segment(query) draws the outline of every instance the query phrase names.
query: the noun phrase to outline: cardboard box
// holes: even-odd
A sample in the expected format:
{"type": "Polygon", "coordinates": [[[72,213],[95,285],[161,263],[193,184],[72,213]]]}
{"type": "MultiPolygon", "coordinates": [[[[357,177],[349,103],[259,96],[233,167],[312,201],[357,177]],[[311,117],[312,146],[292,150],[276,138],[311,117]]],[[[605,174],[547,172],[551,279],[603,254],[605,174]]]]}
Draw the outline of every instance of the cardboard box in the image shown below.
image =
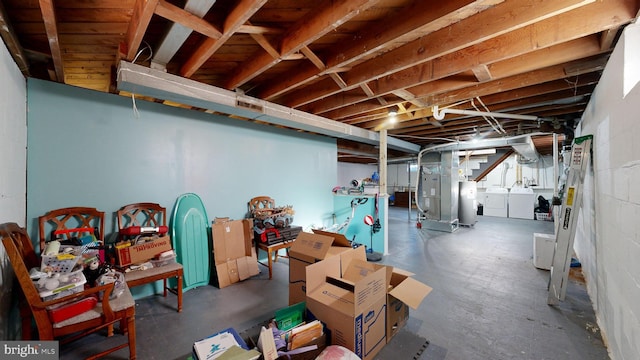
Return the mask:
{"type": "Polygon", "coordinates": [[[342,254],[348,257],[352,249],[350,242],[341,234],[317,230],[313,233],[301,232],[297,236],[296,240],[289,250],[289,305],[305,301],[306,291],[306,267],[311,264],[315,263],[331,256],[342,254]]]}
{"type": "Polygon", "coordinates": [[[169,236],[163,236],[157,239],[140,244],[130,246],[116,250],[118,262],[120,266],[127,266],[127,265],[145,262],[166,251],[172,250],[171,240],[169,236]]]}
{"type": "Polygon", "coordinates": [[[324,323],[331,334],[331,344],[343,346],[347,348],[364,360],[372,359],[386,344],[386,319],[387,285],[391,275],[392,267],[367,262],[364,247],[355,248],[356,256],[343,263],[341,256],[333,256],[306,267],[307,294],[306,299],[308,309],[315,317],[324,323]]]}
{"type": "Polygon", "coordinates": [[[432,291],[432,288],[412,278],[414,274],[397,268],[393,268],[389,284],[387,298],[387,331],[386,329],[387,343],[403,327],[405,326],[409,316],[409,307],[416,309],[427,295],[432,291]]]}
{"type": "Polygon", "coordinates": [[[212,223],[213,254],[215,269],[215,273],[218,287],[222,288],[246,279],[259,273],[256,254],[252,244],[253,232],[253,225],[251,219],[231,220],[227,218],[217,219],[212,223]]]}

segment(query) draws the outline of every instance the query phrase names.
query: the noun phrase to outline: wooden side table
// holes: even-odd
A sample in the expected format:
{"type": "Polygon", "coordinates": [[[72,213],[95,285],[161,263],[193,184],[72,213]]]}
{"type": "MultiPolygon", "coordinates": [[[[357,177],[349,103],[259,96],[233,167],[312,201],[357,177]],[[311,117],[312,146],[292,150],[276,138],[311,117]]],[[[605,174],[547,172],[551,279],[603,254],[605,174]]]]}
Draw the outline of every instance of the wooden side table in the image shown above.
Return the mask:
{"type": "Polygon", "coordinates": [[[271,245],[268,245],[257,240],[256,243],[256,255],[259,255],[259,249],[261,249],[267,253],[268,257],[268,263],[266,264],[258,260],[260,264],[268,267],[269,271],[269,279],[272,279],[272,268],[273,262],[277,262],[279,250],[286,249],[287,255],[282,257],[288,258],[288,251],[295,241],[296,240],[287,241],[271,245]]]}

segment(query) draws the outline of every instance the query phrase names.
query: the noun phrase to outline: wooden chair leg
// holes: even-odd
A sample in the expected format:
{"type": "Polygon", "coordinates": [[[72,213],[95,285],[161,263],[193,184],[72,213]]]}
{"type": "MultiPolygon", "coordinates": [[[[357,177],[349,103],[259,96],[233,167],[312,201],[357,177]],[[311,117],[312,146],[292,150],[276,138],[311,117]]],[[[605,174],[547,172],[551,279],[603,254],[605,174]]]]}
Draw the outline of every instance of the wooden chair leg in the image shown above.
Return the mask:
{"type": "Polygon", "coordinates": [[[177,279],[177,290],[176,288],[177,293],[178,311],[179,312],[183,311],[182,310],[183,290],[182,291],[183,281],[183,276],[182,272],[178,274],[177,279]]]}
{"type": "Polygon", "coordinates": [[[128,340],[130,356],[128,357],[132,360],[136,360],[136,345],[135,322],[135,316],[130,316],[132,317],[128,317],[126,321],[127,325],[126,327],[128,335],[128,340]]]}
{"type": "Polygon", "coordinates": [[[22,340],[32,340],[33,332],[32,321],[32,317],[30,309],[26,306],[22,305],[20,307],[20,311],[22,330],[22,340]]]}
{"type": "Polygon", "coordinates": [[[167,297],[167,278],[164,278],[163,281],[163,296],[166,297],[167,297]]]}
{"type": "Polygon", "coordinates": [[[273,266],[272,261],[272,257],[273,255],[270,249],[268,251],[268,261],[269,275],[269,279],[272,279],[272,268],[273,266]]]}

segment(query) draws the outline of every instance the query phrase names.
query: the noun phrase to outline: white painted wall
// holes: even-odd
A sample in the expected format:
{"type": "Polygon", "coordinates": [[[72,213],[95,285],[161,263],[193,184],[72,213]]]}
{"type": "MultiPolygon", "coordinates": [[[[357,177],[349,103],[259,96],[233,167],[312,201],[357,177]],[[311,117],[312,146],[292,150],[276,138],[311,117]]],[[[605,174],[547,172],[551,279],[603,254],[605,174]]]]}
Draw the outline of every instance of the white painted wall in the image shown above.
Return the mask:
{"type": "MultiPolygon", "coordinates": [[[[535,182],[534,190],[540,190],[549,189],[553,190],[553,160],[552,156],[542,156],[540,160],[534,163],[521,165],[522,178],[523,182],[528,183],[535,182]]],[[[504,187],[509,189],[516,186],[516,169],[517,163],[515,155],[512,155],[500,165],[488,174],[484,180],[478,182],[478,188],[484,189],[494,187],[504,187]]]]}
{"type": "Polygon", "coordinates": [[[583,206],[580,212],[574,248],[582,264],[589,294],[592,300],[600,328],[608,343],[611,359],[640,359],[640,181],[640,130],[638,105],[640,101],[640,86],[638,82],[638,70],[640,55],[640,25],[632,24],[626,28],[611,57],[580,124],[580,135],[594,134],[593,165],[585,178],[583,206]]]}
{"type": "MultiPolygon", "coordinates": [[[[553,156],[545,156],[535,163],[521,165],[523,181],[533,180],[537,186],[532,186],[535,196],[537,207],[537,198],[540,194],[546,199],[551,201],[553,194],[554,183],[553,172],[553,156]]],[[[486,178],[478,183],[478,199],[480,203],[484,203],[484,194],[487,188],[503,186],[508,189],[516,185],[516,160],[515,155],[510,157],[494,170],[488,174],[486,178]]],[[[416,180],[416,170],[409,172],[407,163],[389,164],[387,168],[387,184],[388,194],[392,194],[397,191],[415,190],[416,180]]],[[[370,177],[373,172],[377,170],[377,165],[356,164],[348,163],[338,163],[338,178],[336,186],[348,187],[352,179],[356,179],[370,177]]]]}
{"type": "MultiPolygon", "coordinates": [[[[539,161],[531,164],[521,164],[522,179],[524,183],[537,184],[531,187],[536,195],[534,199],[534,206],[537,206],[537,197],[542,196],[550,202],[553,196],[554,185],[553,168],[553,156],[542,156],[539,161]]],[[[503,187],[508,189],[517,186],[516,167],[517,166],[516,155],[511,156],[487,175],[483,181],[478,182],[478,201],[484,204],[485,194],[486,190],[493,187],[503,187]]]]}
{"type": "MultiPolygon", "coordinates": [[[[0,165],[1,169],[0,174],[0,223],[15,222],[23,226],[25,225],[26,209],[26,152],[27,140],[26,117],[26,81],[10,55],[3,42],[0,42],[0,78],[2,82],[0,89],[0,165]]],[[[9,310],[12,296],[11,292],[13,275],[4,247],[0,246],[0,339],[13,339],[15,335],[15,329],[9,329],[9,310]]]]}
{"type": "Polygon", "coordinates": [[[350,187],[351,181],[355,179],[359,180],[365,178],[370,178],[374,172],[378,171],[377,165],[361,164],[338,162],[337,175],[337,181],[336,186],[345,187],[350,187]]]}
{"type": "MultiPolygon", "coordinates": [[[[401,163],[399,164],[387,164],[387,194],[391,195],[396,191],[406,191],[415,187],[416,177],[415,169],[410,175],[407,163],[401,163]]],[[[336,186],[346,187],[350,187],[351,180],[356,179],[368,178],[372,176],[373,172],[379,171],[377,165],[349,163],[339,162],[337,180],[336,186]]]]}

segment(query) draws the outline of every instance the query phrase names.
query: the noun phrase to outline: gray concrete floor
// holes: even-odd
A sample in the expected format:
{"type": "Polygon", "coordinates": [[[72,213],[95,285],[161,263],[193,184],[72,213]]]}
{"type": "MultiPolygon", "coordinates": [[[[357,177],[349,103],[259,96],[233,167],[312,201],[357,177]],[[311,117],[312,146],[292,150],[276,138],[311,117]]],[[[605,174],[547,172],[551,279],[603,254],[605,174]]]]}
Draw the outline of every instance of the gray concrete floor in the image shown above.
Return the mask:
{"type": "MultiPolygon", "coordinates": [[[[417,310],[412,310],[407,326],[380,352],[376,359],[516,359],[608,359],[584,284],[579,279],[579,268],[568,287],[566,299],[557,306],[547,306],[549,272],[535,268],[532,263],[533,232],[553,233],[553,224],[549,222],[479,216],[476,225],[449,233],[417,229],[415,220],[409,220],[407,209],[391,208],[389,212],[389,254],[384,257],[381,263],[393,265],[415,273],[415,277],[434,289],[417,310]]],[[[182,313],[175,312],[175,296],[170,294],[166,299],[159,295],[138,300],[136,309],[137,359],[185,359],[189,356],[193,342],[228,327],[243,331],[271,317],[275,310],[288,304],[288,264],[285,258],[275,263],[273,279],[269,281],[266,269],[262,265],[260,275],[223,289],[207,286],[190,290],[184,294],[184,309],[182,313]]],[[[96,334],[61,348],[61,359],[82,358],[110,343],[123,340],[119,335],[109,338],[96,334]]],[[[115,353],[109,358],[126,359],[129,352],[125,349],[115,353]]]]}

